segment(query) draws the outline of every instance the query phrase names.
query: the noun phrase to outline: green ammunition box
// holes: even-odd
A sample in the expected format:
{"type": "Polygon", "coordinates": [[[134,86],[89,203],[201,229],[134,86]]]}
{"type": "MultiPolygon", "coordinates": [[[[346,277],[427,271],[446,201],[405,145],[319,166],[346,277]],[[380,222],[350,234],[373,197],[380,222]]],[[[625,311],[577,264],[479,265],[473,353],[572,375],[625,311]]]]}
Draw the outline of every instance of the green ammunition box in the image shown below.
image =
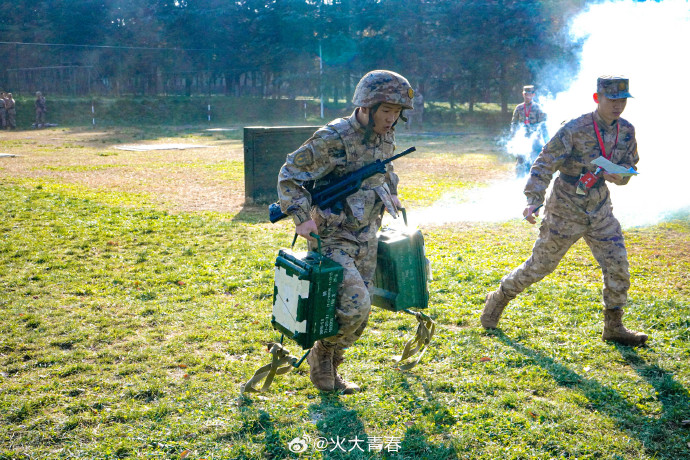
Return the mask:
{"type": "Polygon", "coordinates": [[[294,252],[288,249],[281,249],[275,263],[275,275],[272,318],[271,322],[274,328],[294,340],[304,349],[309,349],[319,339],[335,335],[339,331],[336,316],[336,308],[338,288],[343,278],[343,268],[337,263],[323,256],[318,252],[294,252]]]}
{"type": "Polygon", "coordinates": [[[430,272],[429,262],[425,255],[423,234],[419,230],[411,231],[407,229],[399,229],[387,228],[378,233],[378,241],[377,265],[375,275],[375,286],[372,291],[372,304],[391,311],[399,311],[411,308],[422,309],[427,308],[429,300],[428,283],[430,272]]]}

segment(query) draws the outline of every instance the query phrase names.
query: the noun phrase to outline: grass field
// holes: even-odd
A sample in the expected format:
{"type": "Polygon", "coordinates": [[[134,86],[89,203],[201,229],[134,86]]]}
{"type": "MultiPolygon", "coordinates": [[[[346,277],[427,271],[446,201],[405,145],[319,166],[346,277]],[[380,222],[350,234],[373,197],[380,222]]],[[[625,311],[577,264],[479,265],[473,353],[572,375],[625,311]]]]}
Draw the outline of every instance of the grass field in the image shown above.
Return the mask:
{"type": "MultiPolygon", "coordinates": [[[[266,393],[241,396],[238,388],[261,366],[271,361],[264,344],[280,337],[270,326],[273,267],[278,248],[290,246],[293,228],[288,223],[268,224],[265,209],[244,206],[243,151],[240,131],[218,132],[190,129],[71,129],[9,132],[0,139],[0,152],[18,156],[0,158],[0,229],[0,459],[114,458],[265,459],[304,458],[353,459],[677,459],[690,458],[690,216],[686,213],[656,225],[625,230],[633,279],[625,324],[650,335],[649,346],[637,349],[601,342],[601,272],[584,243],[575,245],[555,272],[511,302],[497,332],[483,331],[478,320],[486,293],[496,288],[501,277],[528,257],[538,230],[521,221],[422,226],[433,270],[428,313],[437,323],[436,335],[421,364],[410,371],[396,371],[393,358],[415,331],[414,317],[374,309],[366,333],[347,353],[343,375],[361,384],[364,392],[351,396],[321,393],[311,386],[306,365],[277,378],[266,393]],[[202,143],[206,148],[136,152],[115,149],[115,145],[139,143],[202,143]],[[305,453],[291,453],[289,443],[298,437],[307,444],[305,453]]],[[[469,128],[461,134],[436,136],[400,135],[400,146],[416,145],[419,151],[395,164],[401,176],[401,193],[411,216],[453,189],[461,200],[464,192],[511,174],[512,162],[501,155],[490,132],[469,128]]],[[[292,354],[301,354],[298,345],[286,342],[292,354]]]]}

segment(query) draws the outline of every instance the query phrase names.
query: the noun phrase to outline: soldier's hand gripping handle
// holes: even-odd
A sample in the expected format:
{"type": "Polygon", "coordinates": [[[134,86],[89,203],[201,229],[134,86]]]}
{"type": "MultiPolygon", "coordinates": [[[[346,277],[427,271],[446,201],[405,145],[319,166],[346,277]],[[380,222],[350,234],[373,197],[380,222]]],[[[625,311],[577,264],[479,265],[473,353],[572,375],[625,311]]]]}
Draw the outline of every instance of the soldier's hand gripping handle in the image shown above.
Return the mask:
{"type": "Polygon", "coordinates": [[[295,233],[300,236],[301,236],[310,241],[315,241],[316,239],[310,233],[318,234],[318,230],[315,221],[310,219],[310,220],[304,222],[296,226],[295,233]]]}

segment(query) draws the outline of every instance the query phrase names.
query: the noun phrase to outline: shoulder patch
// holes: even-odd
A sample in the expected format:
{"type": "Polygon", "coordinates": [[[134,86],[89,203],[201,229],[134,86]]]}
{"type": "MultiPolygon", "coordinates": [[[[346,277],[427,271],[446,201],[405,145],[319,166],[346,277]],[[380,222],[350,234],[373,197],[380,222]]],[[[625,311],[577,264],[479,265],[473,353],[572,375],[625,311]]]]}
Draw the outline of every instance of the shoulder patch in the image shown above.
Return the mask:
{"type": "Polygon", "coordinates": [[[296,152],[292,160],[292,162],[295,166],[302,167],[310,165],[313,163],[313,154],[309,148],[303,148],[296,152]]]}

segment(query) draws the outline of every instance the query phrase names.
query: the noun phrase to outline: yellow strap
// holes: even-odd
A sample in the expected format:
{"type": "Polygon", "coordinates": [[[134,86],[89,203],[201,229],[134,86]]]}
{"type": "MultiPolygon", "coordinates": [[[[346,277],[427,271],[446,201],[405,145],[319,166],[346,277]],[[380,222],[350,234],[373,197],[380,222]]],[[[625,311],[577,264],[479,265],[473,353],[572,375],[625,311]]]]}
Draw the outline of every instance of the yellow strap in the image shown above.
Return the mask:
{"type": "Polygon", "coordinates": [[[290,354],[280,343],[271,343],[269,351],[272,355],[272,359],[271,363],[261,367],[255,373],[248,381],[240,386],[241,394],[248,393],[256,393],[266,391],[270,386],[275,376],[284,374],[289,372],[298,359],[290,354]],[[263,386],[259,389],[256,386],[265,378],[263,386]]]}
{"type": "Polygon", "coordinates": [[[399,363],[418,353],[420,353],[416,360],[397,366],[401,370],[410,370],[418,364],[428,348],[428,346],[435,332],[435,322],[429,317],[420,312],[416,312],[411,310],[403,310],[406,312],[415,316],[419,322],[415,337],[409,340],[405,345],[402,355],[394,357],[394,362],[399,363]]]}

